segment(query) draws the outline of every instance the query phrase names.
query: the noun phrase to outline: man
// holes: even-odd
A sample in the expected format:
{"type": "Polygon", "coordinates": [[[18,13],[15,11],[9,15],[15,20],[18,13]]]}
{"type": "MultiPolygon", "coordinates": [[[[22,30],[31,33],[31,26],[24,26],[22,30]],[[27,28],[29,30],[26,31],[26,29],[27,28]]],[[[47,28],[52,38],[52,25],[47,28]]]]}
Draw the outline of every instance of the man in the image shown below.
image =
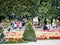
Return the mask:
{"type": "Polygon", "coordinates": [[[48,28],[44,23],[43,26],[43,30],[50,30],[48,28]]]}
{"type": "Polygon", "coordinates": [[[47,22],[45,18],[44,20],[44,24],[47,25],[47,22]]]}
{"type": "Polygon", "coordinates": [[[38,25],[40,25],[40,18],[38,16],[38,25]]]}

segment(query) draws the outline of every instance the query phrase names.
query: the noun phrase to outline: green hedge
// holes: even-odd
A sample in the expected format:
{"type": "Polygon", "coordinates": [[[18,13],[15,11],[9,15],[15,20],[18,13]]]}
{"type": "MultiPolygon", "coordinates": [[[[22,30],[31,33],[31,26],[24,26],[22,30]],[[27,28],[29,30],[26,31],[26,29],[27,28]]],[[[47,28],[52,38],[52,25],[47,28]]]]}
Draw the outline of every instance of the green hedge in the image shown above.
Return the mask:
{"type": "Polygon", "coordinates": [[[3,43],[4,41],[4,35],[2,27],[0,27],[0,43],[3,43]],[[2,42],[2,40],[3,40],[3,41],[2,42]]]}
{"type": "Polygon", "coordinates": [[[23,40],[28,41],[36,41],[36,36],[31,24],[32,23],[28,23],[24,32],[23,36],[23,40]]]}

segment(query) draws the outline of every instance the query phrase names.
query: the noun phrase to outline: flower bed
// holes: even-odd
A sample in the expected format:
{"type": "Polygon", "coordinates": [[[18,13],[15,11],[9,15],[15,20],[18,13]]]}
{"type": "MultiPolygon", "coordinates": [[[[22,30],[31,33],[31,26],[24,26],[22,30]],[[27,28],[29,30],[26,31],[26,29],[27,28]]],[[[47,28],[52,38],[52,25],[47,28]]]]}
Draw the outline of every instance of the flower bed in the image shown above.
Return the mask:
{"type": "MultiPolygon", "coordinates": [[[[44,31],[36,31],[35,34],[36,32],[36,37],[38,40],[43,39],[60,39],[60,30],[52,30],[46,31],[48,30],[44,31]]],[[[19,31],[21,32],[4,32],[5,39],[6,41],[11,40],[22,40],[23,35],[23,31],[19,31]]]]}
{"type": "Polygon", "coordinates": [[[19,31],[21,32],[4,32],[5,39],[6,41],[13,40],[22,40],[23,32],[19,31]]]}
{"type": "Polygon", "coordinates": [[[60,39],[60,31],[54,30],[50,30],[48,31],[36,31],[36,38],[39,39],[60,39]]]}

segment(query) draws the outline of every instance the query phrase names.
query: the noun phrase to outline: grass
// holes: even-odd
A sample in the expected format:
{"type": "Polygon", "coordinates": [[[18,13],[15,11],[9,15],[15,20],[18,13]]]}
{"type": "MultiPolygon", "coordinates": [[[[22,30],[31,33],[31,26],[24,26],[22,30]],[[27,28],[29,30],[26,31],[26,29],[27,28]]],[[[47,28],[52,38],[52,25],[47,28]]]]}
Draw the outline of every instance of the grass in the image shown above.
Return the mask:
{"type": "Polygon", "coordinates": [[[9,40],[11,41],[6,41],[3,43],[8,44],[19,43],[28,43],[30,41],[19,40],[21,41],[13,40],[9,40]]]}

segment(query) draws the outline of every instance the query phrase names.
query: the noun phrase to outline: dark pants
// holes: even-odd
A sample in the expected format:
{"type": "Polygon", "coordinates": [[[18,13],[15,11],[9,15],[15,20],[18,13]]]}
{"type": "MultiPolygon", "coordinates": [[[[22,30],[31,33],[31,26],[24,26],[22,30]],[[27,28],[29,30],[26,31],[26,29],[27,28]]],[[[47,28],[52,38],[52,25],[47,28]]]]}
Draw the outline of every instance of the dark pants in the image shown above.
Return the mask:
{"type": "Polygon", "coordinates": [[[43,30],[49,30],[47,26],[45,26],[44,25],[43,30]]]}

